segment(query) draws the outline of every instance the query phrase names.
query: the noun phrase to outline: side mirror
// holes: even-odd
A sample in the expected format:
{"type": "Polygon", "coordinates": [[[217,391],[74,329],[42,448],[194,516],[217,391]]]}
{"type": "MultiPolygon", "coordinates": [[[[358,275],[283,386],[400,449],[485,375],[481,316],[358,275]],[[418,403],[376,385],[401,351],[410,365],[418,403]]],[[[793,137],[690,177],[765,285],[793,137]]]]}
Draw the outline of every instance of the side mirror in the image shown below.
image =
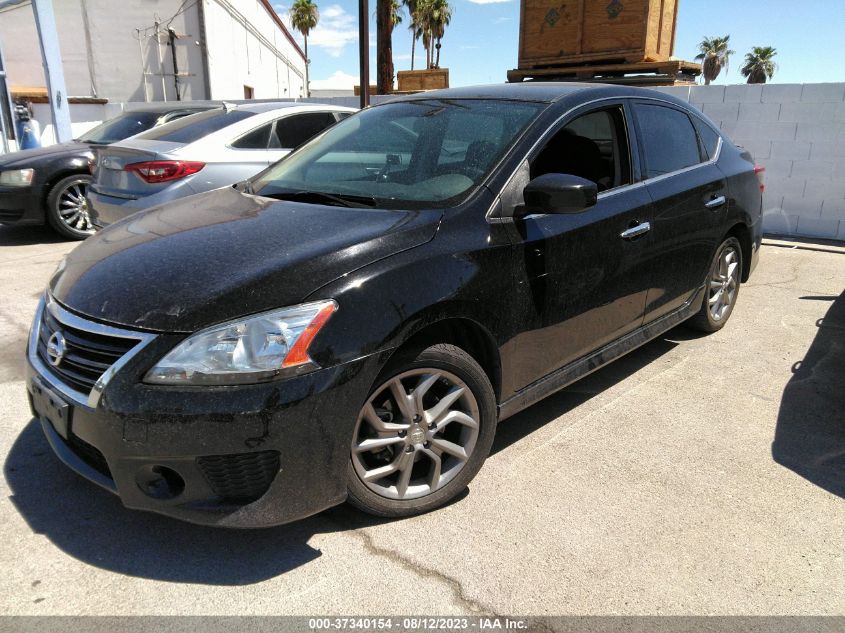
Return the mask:
{"type": "Polygon", "coordinates": [[[574,175],[555,173],[549,173],[540,176],[530,181],[523,190],[524,206],[521,215],[527,215],[536,213],[549,214],[562,214],[579,213],[595,205],[597,201],[598,190],[596,183],[574,175]]]}

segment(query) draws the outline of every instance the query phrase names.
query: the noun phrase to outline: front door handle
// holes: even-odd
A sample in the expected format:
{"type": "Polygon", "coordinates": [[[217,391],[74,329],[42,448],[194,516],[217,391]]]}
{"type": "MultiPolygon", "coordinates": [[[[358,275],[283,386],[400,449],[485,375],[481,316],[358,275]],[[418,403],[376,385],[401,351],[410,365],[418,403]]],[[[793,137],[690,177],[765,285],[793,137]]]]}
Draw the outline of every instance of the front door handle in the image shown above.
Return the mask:
{"type": "Polygon", "coordinates": [[[620,234],[620,237],[627,240],[631,240],[643,235],[651,230],[650,222],[643,222],[624,231],[620,234]]]}
{"type": "Polygon", "coordinates": [[[726,203],[726,198],[723,194],[712,198],[707,203],[706,201],[705,206],[709,209],[716,209],[720,207],[726,203]]]}

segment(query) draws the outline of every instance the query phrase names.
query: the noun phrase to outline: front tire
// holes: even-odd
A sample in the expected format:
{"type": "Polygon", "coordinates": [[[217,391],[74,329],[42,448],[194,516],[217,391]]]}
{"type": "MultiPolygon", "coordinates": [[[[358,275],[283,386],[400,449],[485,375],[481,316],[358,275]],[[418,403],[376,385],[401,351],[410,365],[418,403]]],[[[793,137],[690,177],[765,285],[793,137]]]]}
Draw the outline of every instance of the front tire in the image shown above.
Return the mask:
{"type": "Polygon", "coordinates": [[[376,381],[376,385],[359,414],[353,437],[347,471],[349,502],[368,513],[388,517],[401,517],[423,513],[445,505],[463,491],[482,466],[492,446],[497,418],[495,397],[490,381],[478,363],[462,349],[452,345],[437,344],[415,355],[404,354],[389,364],[376,381]]]}
{"type": "Polygon", "coordinates": [[[741,245],[735,237],[729,237],[722,242],[717,250],[708,273],[704,300],[701,310],[687,322],[690,327],[708,333],[716,332],[724,327],[731,315],[738,297],[743,266],[741,245]]]}
{"type": "Polygon", "coordinates": [[[48,193],[46,204],[46,213],[48,221],[52,228],[62,236],[76,240],[83,240],[94,233],[94,228],[91,222],[86,197],[87,189],[93,178],[86,174],[75,174],[59,180],[48,193]]]}

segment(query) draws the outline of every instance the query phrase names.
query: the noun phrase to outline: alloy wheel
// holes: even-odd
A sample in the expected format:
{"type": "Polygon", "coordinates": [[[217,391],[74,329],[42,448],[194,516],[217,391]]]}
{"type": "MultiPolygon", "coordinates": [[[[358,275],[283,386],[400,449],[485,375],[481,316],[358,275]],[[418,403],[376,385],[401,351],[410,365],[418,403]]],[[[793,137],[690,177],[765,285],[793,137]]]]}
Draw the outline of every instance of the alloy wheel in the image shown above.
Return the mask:
{"type": "Polygon", "coordinates": [[[93,233],[93,226],[90,219],[88,203],[86,199],[87,182],[83,181],[69,183],[59,194],[57,198],[57,209],[60,220],[68,227],[75,231],[84,233],[89,232],[93,233]]]}
{"type": "Polygon", "coordinates": [[[385,498],[397,500],[415,499],[433,493],[449,483],[466,465],[478,440],[480,424],[479,408],[475,397],[466,383],[450,372],[433,368],[416,368],[393,377],[376,389],[359,414],[352,445],[352,462],[357,475],[367,488],[385,498]]]}
{"type": "Polygon", "coordinates": [[[739,283],[739,263],[740,259],[736,249],[730,245],[726,245],[720,253],[713,270],[709,284],[709,309],[711,317],[714,321],[721,321],[729,312],[735,299],[739,283]]]}

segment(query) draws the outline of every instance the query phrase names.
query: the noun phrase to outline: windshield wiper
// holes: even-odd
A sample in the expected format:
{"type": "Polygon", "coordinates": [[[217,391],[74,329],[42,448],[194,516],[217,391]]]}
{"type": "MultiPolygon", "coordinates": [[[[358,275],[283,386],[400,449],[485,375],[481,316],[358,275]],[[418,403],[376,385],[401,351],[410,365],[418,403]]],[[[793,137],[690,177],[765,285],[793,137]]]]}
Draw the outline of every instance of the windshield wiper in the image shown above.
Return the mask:
{"type": "Polygon", "coordinates": [[[333,194],[324,192],[300,190],[298,191],[284,191],[266,194],[260,193],[258,195],[279,200],[287,200],[305,202],[313,202],[355,208],[372,208],[377,206],[377,202],[375,198],[367,196],[340,194],[333,194]]]}

